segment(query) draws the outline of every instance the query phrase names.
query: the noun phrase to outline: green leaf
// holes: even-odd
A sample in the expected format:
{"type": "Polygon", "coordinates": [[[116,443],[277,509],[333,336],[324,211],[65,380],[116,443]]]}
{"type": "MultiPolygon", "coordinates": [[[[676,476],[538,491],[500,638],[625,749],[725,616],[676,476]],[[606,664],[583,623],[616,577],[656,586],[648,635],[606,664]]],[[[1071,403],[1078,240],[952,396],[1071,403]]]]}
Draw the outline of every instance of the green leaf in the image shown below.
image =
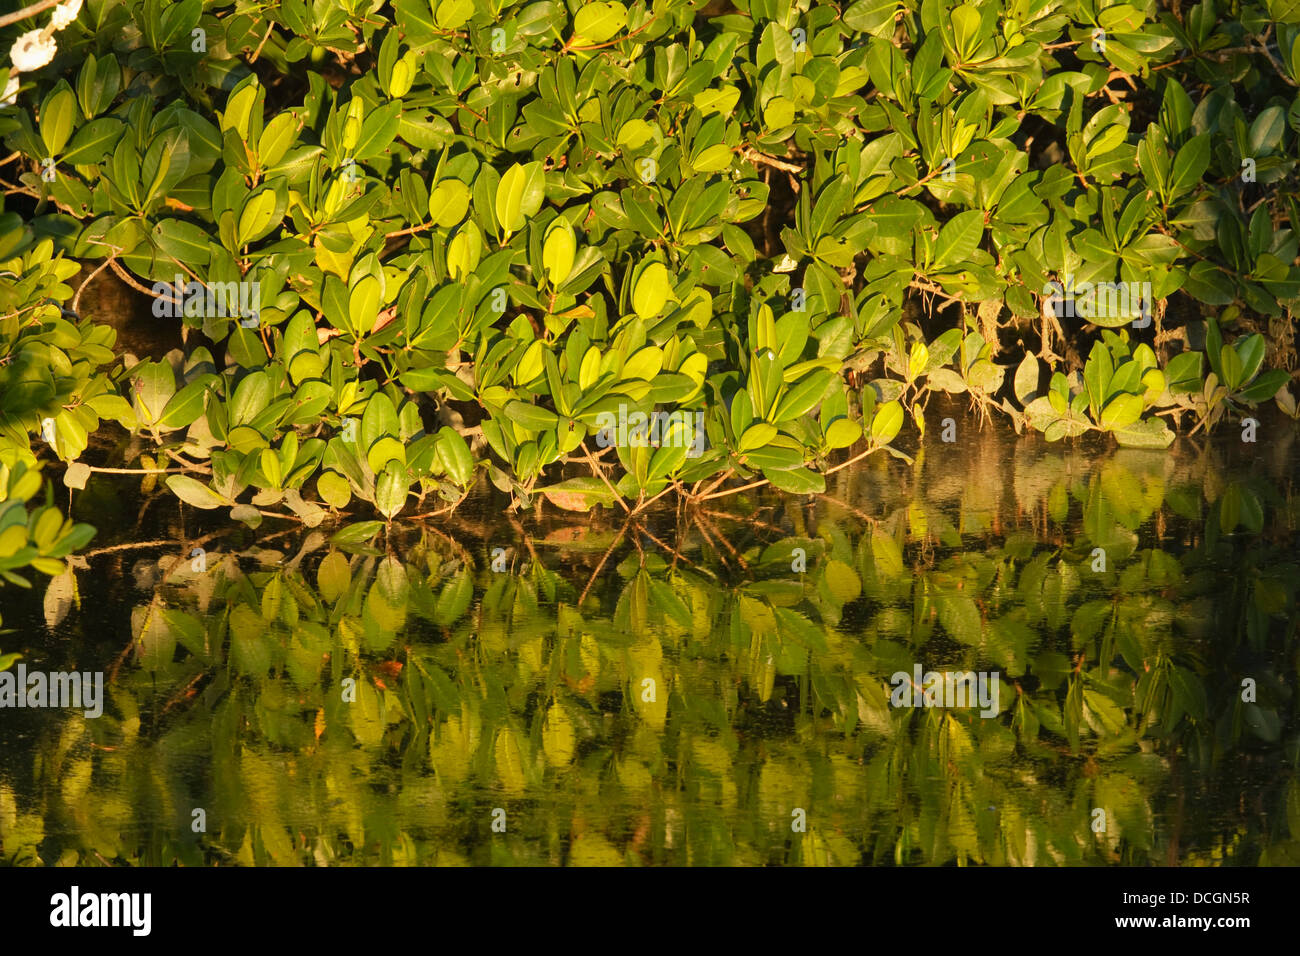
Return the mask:
{"type": "Polygon", "coordinates": [[[349,294],[348,305],[349,325],[356,336],[362,337],[368,334],[377,321],[381,297],[380,281],[373,275],[366,275],[360,278],[349,294]]]}
{"type": "Polygon", "coordinates": [[[564,283],[572,272],[577,250],[576,237],[573,228],[565,218],[559,216],[547,229],[543,246],[542,261],[547,278],[551,285],[557,287],[564,283]]]}
{"type": "Polygon", "coordinates": [[[265,371],[258,370],[247,375],[239,383],[229,404],[229,421],[232,426],[249,423],[268,406],[272,393],[271,380],[265,371]]]}
{"type": "Polygon", "coordinates": [[[783,491],[798,494],[821,494],[825,492],[826,484],[824,476],[805,467],[784,470],[778,469],[764,469],[763,475],[775,487],[783,491]]]}
{"type": "Polygon", "coordinates": [[[559,422],[559,416],[554,412],[526,402],[516,400],[508,403],[504,410],[506,417],[520,425],[530,432],[540,432],[554,429],[559,422]]]}
{"type": "MultiPolygon", "coordinates": [[[[1236,340],[1233,344],[1241,360],[1240,386],[1252,381],[1258,372],[1265,356],[1265,343],[1263,335],[1256,333],[1236,340]]],[[[1230,386],[1235,389],[1238,385],[1230,386]]]]}
{"type": "Polygon", "coordinates": [[[843,17],[847,26],[854,31],[879,35],[878,31],[888,25],[891,31],[900,0],[860,0],[848,7],[844,12],[843,17]]]}
{"type": "Polygon", "coordinates": [[[152,237],[157,246],[173,260],[191,267],[206,266],[209,261],[209,244],[208,233],[194,224],[179,219],[161,219],[153,226],[152,237]]]}
{"type": "Polygon", "coordinates": [[[962,4],[953,8],[949,14],[952,24],[955,49],[965,63],[976,51],[980,42],[981,17],[978,9],[969,4],[962,4]]]}
{"type": "Polygon", "coordinates": [[[431,220],[438,226],[449,228],[461,222],[469,208],[471,192],[468,186],[462,181],[455,179],[442,179],[431,192],[429,199],[429,212],[431,220]]]}
{"type": "Polygon", "coordinates": [[[742,454],[748,451],[764,447],[771,443],[778,433],[776,426],[766,422],[756,422],[749,427],[740,438],[737,447],[737,452],[742,454]]]}
{"type": "Polygon", "coordinates": [[[153,362],[145,361],[138,364],[132,371],[133,386],[132,391],[134,396],[136,413],[140,420],[146,424],[154,424],[158,422],[166,406],[176,391],[175,377],[170,365],[165,361],[153,362]]]}
{"type": "Polygon", "coordinates": [[[935,244],[934,265],[938,267],[969,266],[973,255],[983,235],[983,212],[979,210],[969,210],[958,214],[942,226],[935,244]]]}
{"type": "Polygon", "coordinates": [[[460,488],[467,488],[474,476],[474,461],[469,448],[463,437],[452,428],[445,426],[438,430],[438,443],[436,449],[436,455],[444,470],[460,488]]]}
{"type": "Polygon", "coordinates": [[[791,420],[806,414],[815,408],[835,377],[834,373],[824,370],[819,370],[811,373],[789,387],[778,403],[772,415],[772,420],[779,423],[791,420]]]}
{"type": "Polygon", "coordinates": [[[62,162],[71,165],[92,165],[100,163],[113,149],[122,136],[123,124],[115,118],[105,117],[93,120],[78,129],[72,137],[67,150],[61,158],[62,162]]]}
{"type": "Polygon", "coordinates": [[[1275,396],[1279,391],[1290,379],[1290,374],[1282,369],[1273,369],[1264,373],[1248,386],[1240,391],[1236,396],[1238,400],[1253,404],[1269,400],[1275,396]]]}
{"type": "Polygon", "coordinates": [[[251,194],[246,201],[240,214],[237,232],[238,244],[242,246],[262,237],[271,231],[276,224],[275,213],[277,198],[275,191],[269,188],[262,188],[251,194]]]}
{"type": "Polygon", "coordinates": [[[1286,127],[1286,110],[1281,106],[1275,105],[1262,110],[1251,125],[1248,138],[1248,143],[1251,156],[1258,157],[1270,152],[1280,144],[1286,127]]]}
{"type": "Polygon", "coordinates": [[[1190,139],[1176,154],[1173,163],[1171,181],[1171,198],[1177,197],[1199,183],[1208,168],[1210,159],[1210,134],[1204,133],[1190,139]]]}
{"type": "Polygon", "coordinates": [[[727,169],[731,164],[734,155],[731,148],[725,144],[719,143],[708,147],[701,151],[690,163],[697,173],[716,173],[727,169]]]}
{"type": "Polygon", "coordinates": [[[84,115],[87,119],[91,119],[106,110],[119,91],[121,80],[121,71],[115,56],[110,55],[101,60],[97,59],[93,53],[88,53],[78,77],[77,91],[84,115]]]}
{"type": "Polygon", "coordinates": [[[640,119],[631,119],[621,126],[617,137],[616,144],[621,147],[635,150],[640,148],[652,137],[654,129],[647,121],[640,119]]]}
{"type": "Polygon", "coordinates": [[[358,162],[380,156],[388,150],[397,136],[402,106],[401,101],[392,101],[368,113],[363,120],[355,148],[351,157],[358,162]]]}
{"type": "Polygon", "coordinates": [[[206,485],[186,475],[173,474],[167,477],[166,484],[181,500],[195,507],[205,510],[212,510],[233,504],[213,491],[206,485]]]}
{"type": "Polygon", "coordinates": [[[544,189],[544,176],[541,163],[531,162],[524,165],[515,163],[503,174],[497,188],[494,204],[497,221],[507,236],[522,229],[530,216],[534,215],[540,208],[544,189]]]}
{"type": "Polygon", "coordinates": [[[1199,391],[1201,387],[1203,352],[1189,351],[1174,356],[1164,370],[1170,394],[1178,394],[1199,391]]]}
{"type": "Polygon", "coordinates": [[[404,506],[409,492],[409,483],[404,465],[391,461],[376,479],[375,502],[376,506],[383,515],[390,520],[398,514],[404,506]]]}
{"type": "Polygon", "coordinates": [[[635,279],[632,296],[633,311],[642,319],[650,319],[659,315],[667,301],[670,289],[667,268],[662,262],[652,261],[642,267],[635,279]]]}
{"type": "Polygon", "coordinates": [[[471,218],[459,228],[447,247],[447,266],[452,279],[461,279],[474,272],[478,265],[482,250],[482,240],[480,230],[471,218]]]}
{"type": "Polygon", "coordinates": [[[1084,381],[1089,409],[1095,421],[1099,419],[1101,410],[1104,403],[1109,396],[1109,386],[1113,371],[1113,360],[1110,352],[1104,342],[1095,342],[1084,369],[1084,381]]]}
{"type": "Polygon", "coordinates": [[[1222,372],[1223,384],[1227,386],[1230,392],[1235,391],[1245,383],[1244,364],[1238,350],[1230,345],[1225,345],[1220,350],[1219,366],[1222,372]]]}
{"type": "Polygon", "coordinates": [[[1111,430],[1126,428],[1136,422],[1140,417],[1143,410],[1143,399],[1141,395],[1124,393],[1119,395],[1110,401],[1102,411],[1100,423],[1102,427],[1111,430]]]}
{"type": "Polygon", "coordinates": [[[861,423],[845,418],[838,418],[831,422],[826,431],[826,440],[828,448],[833,449],[850,447],[862,437],[862,428],[861,423]]]}
{"type": "Polygon", "coordinates": [[[366,460],[372,472],[378,474],[391,462],[396,462],[404,468],[407,462],[406,446],[394,435],[382,435],[371,444],[366,452],[366,460]]]}
{"type": "Polygon", "coordinates": [[[1221,362],[1223,344],[1221,332],[1216,318],[1212,316],[1207,321],[1207,328],[1205,348],[1205,355],[1212,372],[1222,381],[1224,377],[1221,362]]]}
{"type": "Polygon", "coordinates": [[[400,435],[401,429],[397,411],[390,397],[385,392],[379,392],[370,397],[362,416],[360,435],[360,447],[367,450],[384,437],[397,439],[400,435]]]}
{"type": "Polygon", "coordinates": [[[622,29],[627,19],[627,10],[621,2],[587,2],[580,7],[574,19],[574,33],[573,46],[587,46],[606,42],[622,29]]]}
{"type": "Polygon", "coordinates": [[[888,444],[900,432],[904,417],[904,411],[900,403],[896,401],[891,401],[878,407],[871,424],[871,436],[873,444],[880,446],[888,444]]]}
{"type": "Polygon", "coordinates": [[[159,419],[159,424],[170,429],[186,428],[199,418],[204,411],[206,393],[212,379],[209,375],[190,383],[175,393],[164,408],[159,419]]]}
{"type": "Polygon", "coordinates": [[[286,111],[275,116],[266,125],[259,140],[257,150],[258,163],[264,168],[275,167],[294,144],[299,128],[299,120],[294,113],[286,111]]]}
{"type": "Polygon", "coordinates": [[[458,30],[470,20],[476,10],[473,0],[441,0],[434,3],[435,11],[435,23],[441,30],[458,30]]]}
{"type": "Polygon", "coordinates": [[[347,506],[351,497],[351,486],[346,478],[334,471],[325,471],[317,479],[317,491],[326,502],[336,509],[341,509],[347,506]]]}
{"type": "Polygon", "coordinates": [[[77,109],[76,96],[65,80],[61,82],[48,94],[41,105],[39,126],[41,136],[50,157],[58,158],[72,133],[77,109]]]}

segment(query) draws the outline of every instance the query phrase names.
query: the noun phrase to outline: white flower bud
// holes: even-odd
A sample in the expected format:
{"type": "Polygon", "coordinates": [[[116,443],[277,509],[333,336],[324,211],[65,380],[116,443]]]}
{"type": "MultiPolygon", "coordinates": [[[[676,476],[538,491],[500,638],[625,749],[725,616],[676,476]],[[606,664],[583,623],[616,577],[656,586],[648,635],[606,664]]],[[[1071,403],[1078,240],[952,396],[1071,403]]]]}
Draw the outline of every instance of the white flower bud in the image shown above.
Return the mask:
{"type": "Polygon", "coordinates": [[[56,46],[53,36],[46,38],[40,29],[27,32],[20,36],[11,49],[10,57],[14,71],[27,72],[42,68],[52,60],[56,51],[56,46]]]}
{"type": "Polygon", "coordinates": [[[54,30],[61,30],[73,22],[78,16],[83,0],[65,0],[55,8],[52,18],[51,24],[54,30]]]}

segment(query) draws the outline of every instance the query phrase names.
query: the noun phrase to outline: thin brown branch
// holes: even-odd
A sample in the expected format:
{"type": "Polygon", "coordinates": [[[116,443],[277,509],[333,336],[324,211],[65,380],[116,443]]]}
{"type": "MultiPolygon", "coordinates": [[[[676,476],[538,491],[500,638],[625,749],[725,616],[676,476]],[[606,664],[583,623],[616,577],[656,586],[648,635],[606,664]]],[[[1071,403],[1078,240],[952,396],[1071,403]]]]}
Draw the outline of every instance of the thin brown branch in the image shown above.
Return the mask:
{"type": "Polygon", "coordinates": [[[761,479],[750,483],[710,494],[703,495],[697,500],[705,501],[727,496],[760,487],[769,483],[766,479],[761,479]]]}
{"type": "Polygon", "coordinates": [[[269,22],[265,33],[261,41],[249,60],[250,65],[254,63],[258,60],[263,48],[273,31],[274,27],[274,22],[269,22]]]}
{"type": "Polygon", "coordinates": [[[39,0],[41,1],[14,12],[0,16],[0,28],[13,24],[33,16],[57,5],[60,0],[39,0]]]}
{"type": "Polygon", "coordinates": [[[624,499],[617,491],[594,459],[584,440],[580,445],[593,472],[599,476],[611,492],[622,507],[625,513],[631,514],[631,510],[624,499]]]}
{"type": "Polygon", "coordinates": [[[839,464],[828,469],[824,472],[824,476],[828,476],[837,472],[863,459],[880,448],[873,445],[857,455],[839,464]]]}
{"type": "Polygon", "coordinates": [[[90,470],[95,473],[114,474],[159,474],[182,473],[191,473],[197,469],[192,467],[180,468],[121,468],[90,466],[90,470]]]}
{"type": "Polygon", "coordinates": [[[78,288],[73,298],[71,305],[71,311],[80,315],[79,305],[82,294],[86,288],[104,269],[109,267],[112,257],[109,257],[86,278],[78,288]]]}
{"type": "Polygon", "coordinates": [[[747,145],[741,152],[742,158],[754,163],[768,166],[787,173],[796,174],[804,172],[804,167],[775,158],[759,151],[747,145]]]}
{"type": "Polygon", "coordinates": [[[137,291],[149,296],[154,296],[154,291],[141,285],[130,273],[117,262],[116,258],[109,258],[110,266],[117,276],[126,284],[137,291]]]}

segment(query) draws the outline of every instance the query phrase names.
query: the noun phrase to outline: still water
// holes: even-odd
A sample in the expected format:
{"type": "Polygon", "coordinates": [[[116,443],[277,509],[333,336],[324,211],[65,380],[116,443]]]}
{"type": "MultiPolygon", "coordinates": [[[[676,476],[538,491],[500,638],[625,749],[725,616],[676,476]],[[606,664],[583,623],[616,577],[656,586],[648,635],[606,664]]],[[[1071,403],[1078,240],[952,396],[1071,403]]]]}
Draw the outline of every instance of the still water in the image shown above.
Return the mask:
{"type": "Polygon", "coordinates": [[[672,865],[1219,865],[1300,863],[1300,739],[1296,730],[1298,451],[1293,427],[1266,421],[1255,445],[1226,434],[1159,453],[1057,443],[986,429],[951,445],[928,439],[913,468],[882,456],[831,476],[825,497],[735,496],[626,523],[620,513],[507,515],[487,496],[422,526],[324,525],[311,532],[271,518],[254,531],[181,508],[164,491],[97,475],[73,511],[101,531],[69,576],[3,592],[2,651],[21,651],[27,670],[104,673],[103,715],[93,719],[72,708],[0,709],[0,861],[8,864],[283,865],[411,864],[672,865]],[[998,706],[905,706],[916,670],[978,674],[998,706]]]}

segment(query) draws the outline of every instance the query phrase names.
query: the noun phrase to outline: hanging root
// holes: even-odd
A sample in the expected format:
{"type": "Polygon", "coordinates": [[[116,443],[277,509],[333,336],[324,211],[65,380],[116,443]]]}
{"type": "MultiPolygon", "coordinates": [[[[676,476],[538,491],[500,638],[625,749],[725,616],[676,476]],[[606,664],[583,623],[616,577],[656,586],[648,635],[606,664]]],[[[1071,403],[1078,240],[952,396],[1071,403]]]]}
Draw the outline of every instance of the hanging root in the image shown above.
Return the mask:
{"type": "Polygon", "coordinates": [[[1295,346],[1296,329],[1293,316],[1290,309],[1286,308],[1281,316],[1271,317],[1268,322],[1268,335],[1269,351],[1273,366],[1283,368],[1289,371],[1295,370],[1297,362],[1297,352],[1295,346]]]}
{"type": "Polygon", "coordinates": [[[1003,304],[1001,299],[989,299],[980,303],[977,313],[981,335],[991,348],[991,358],[996,358],[1000,352],[999,331],[1000,325],[998,320],[1001,313],[1003,304]]]}

